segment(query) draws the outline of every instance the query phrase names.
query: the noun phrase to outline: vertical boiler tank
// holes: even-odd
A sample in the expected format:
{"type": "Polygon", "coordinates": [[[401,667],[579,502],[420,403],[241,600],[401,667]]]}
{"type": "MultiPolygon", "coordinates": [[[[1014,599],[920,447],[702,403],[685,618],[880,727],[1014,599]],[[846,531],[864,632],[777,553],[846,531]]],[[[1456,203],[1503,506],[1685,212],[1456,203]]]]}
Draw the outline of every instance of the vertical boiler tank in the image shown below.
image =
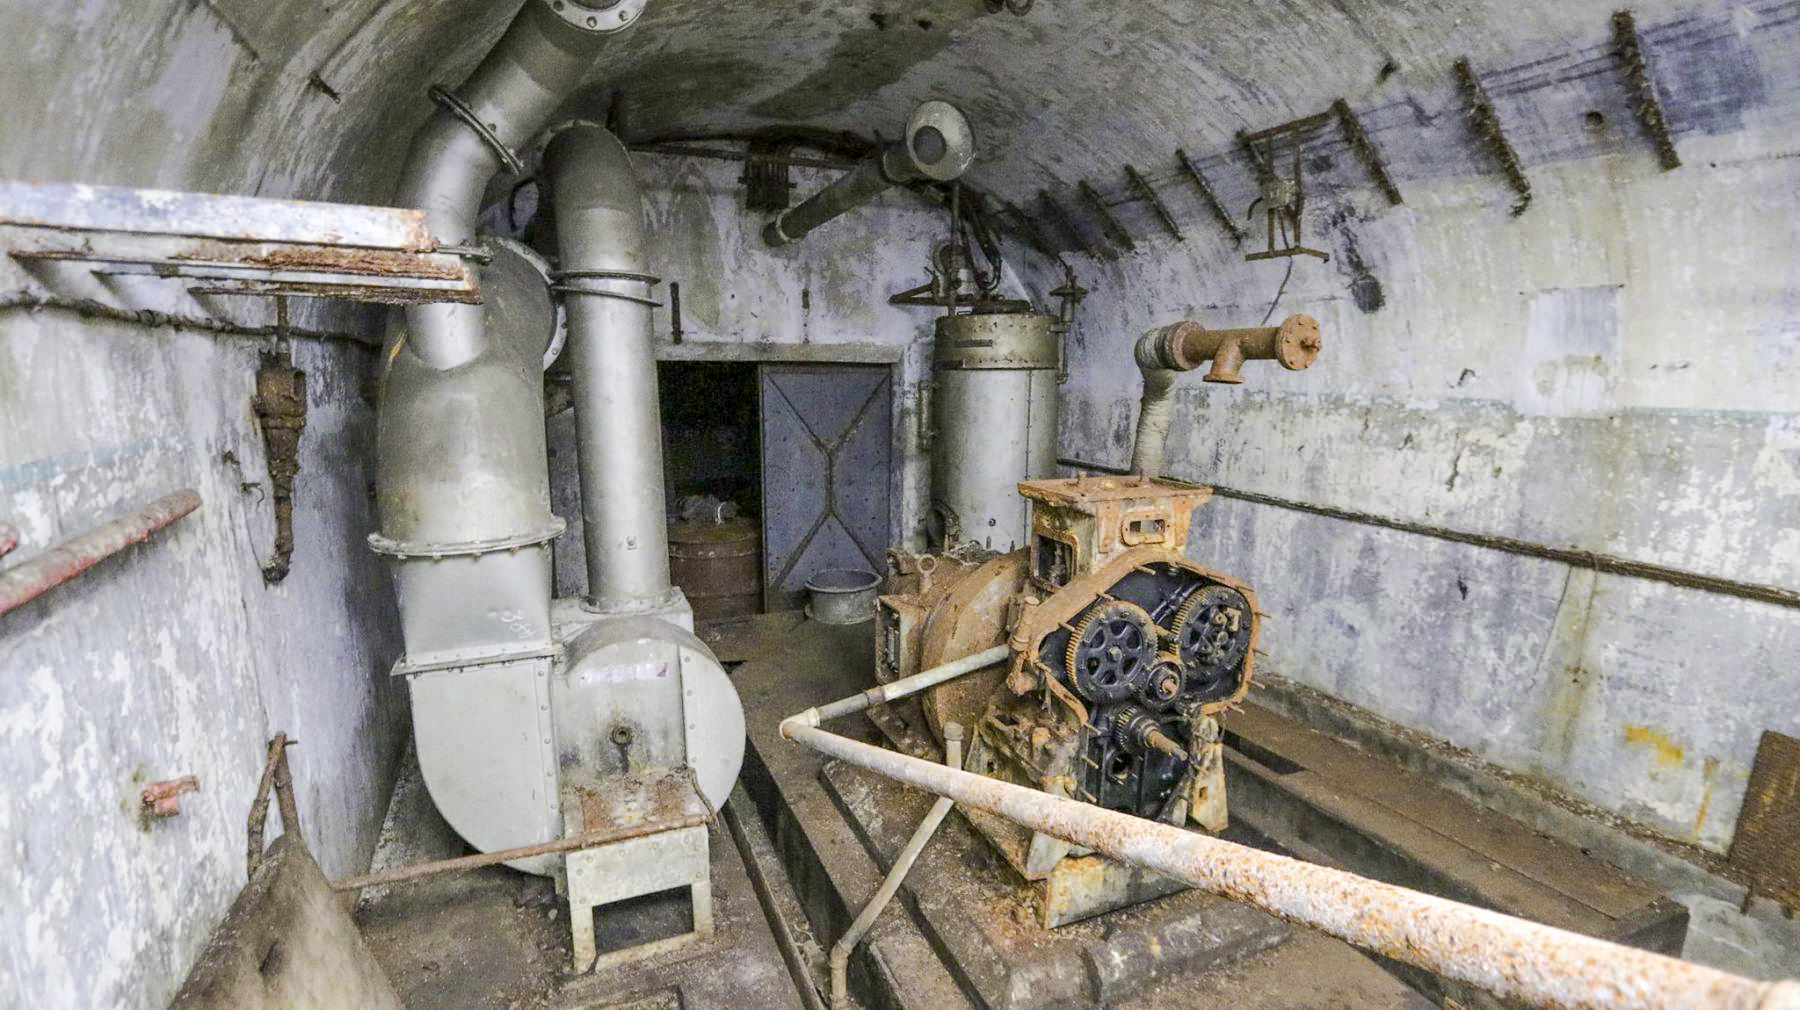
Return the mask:
{"type": "Polygon", "coordinates": [[[1051,316],[1027,311],[979,312],[938,318],[934,351],[934,415],[932,539],[944,550],[967,544],[1005,553],[1027,544],[1028,508],[1017,489],[1018,482],[1053,476],[1057,449],[1059,338],[1051,316]]]}

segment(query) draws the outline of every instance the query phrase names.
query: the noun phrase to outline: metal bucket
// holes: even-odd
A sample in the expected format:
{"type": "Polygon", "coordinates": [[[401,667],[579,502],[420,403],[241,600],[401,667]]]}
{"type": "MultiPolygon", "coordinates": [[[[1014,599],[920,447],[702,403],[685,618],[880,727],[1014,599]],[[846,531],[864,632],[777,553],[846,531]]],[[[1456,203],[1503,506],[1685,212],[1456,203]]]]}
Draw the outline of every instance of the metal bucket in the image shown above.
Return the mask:
{"type": "Polygon", "coordinates": [[[761,611],[761,572],[760,537],[755,523],[745,518],[718,523],[701,521],[677,521],[669,524],[669,552],[671,581],[682,589],[693,609],[695,619],[701,621],[752,615],[761,611]]]}
{"type": "Polygon", "coordinates": [[[812,620],[835,625],[853,625],[872,620],[875,613],[875,602],[882,577],[873,572],[859,569],[826,569],[814,574],[805,583],[810,598],[805,612],[812,620]]]}

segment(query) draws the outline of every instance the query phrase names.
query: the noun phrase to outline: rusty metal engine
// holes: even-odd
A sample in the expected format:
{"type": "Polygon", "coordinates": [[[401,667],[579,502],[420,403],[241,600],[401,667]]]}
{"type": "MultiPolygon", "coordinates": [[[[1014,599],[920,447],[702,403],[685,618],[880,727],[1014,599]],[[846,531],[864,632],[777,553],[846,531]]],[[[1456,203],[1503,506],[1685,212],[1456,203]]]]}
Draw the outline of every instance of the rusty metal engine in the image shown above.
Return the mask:
{"type": "MultiPolygon", "coordinates": [[[[1207,488],[1164,480],[1110,477],[1031,481],[1018,485],[1031,507],[1029,546],[1005,555],[891,553],[887,594],[880,600],[877,649],[884,683],[1006,642],[1010,659],[980,673],[942,685],[923,698],[924,714],[934,731],[951,722],[973,727],[967,770],[1143,817],[1220,832],[1227,824],[1219,713],[1244,696],[1251,681],[1257,630],[1256,597],[1244,583],[1193,563],[1184,553],[1191,514],[1211,496],[1207,488]]],[[[968,812],[971,820],[1030,886],[1043,925],[1060,925],[1174,890],[1178,886],[980,812],[968,812]]]]}

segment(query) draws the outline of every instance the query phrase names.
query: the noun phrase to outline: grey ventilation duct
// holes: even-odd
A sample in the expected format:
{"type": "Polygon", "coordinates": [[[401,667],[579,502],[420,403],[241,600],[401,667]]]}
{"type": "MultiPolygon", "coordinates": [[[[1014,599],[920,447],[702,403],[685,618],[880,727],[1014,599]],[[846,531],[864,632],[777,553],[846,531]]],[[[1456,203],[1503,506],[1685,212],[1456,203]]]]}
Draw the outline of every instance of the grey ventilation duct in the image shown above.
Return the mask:
{"type": "Polygon", "coordinates": [[[950,182],[962,176],[974,158],[974,135],[966,117],[953,103],[932,99],[918,105],[910,117],[901,140],[886,145],[836,181],[797,206],[784,211],[766,226],[763,234],[766,244],[777,247],[796,242],[824,223],[869,202],[892,187],[916,181],[950,182]]]}
{"type": "Polygon", "coordinates": [[[562,262],[557,278],[568,312],[589,604],[603,614],[665,610],[674,602],[669,571],[661,431],[651,317],[653,277],[648,274],[643,248],[642,197],[623,144],[610,132],[592,123],[578,123],[558,133],[543,155],[562,262]]]}

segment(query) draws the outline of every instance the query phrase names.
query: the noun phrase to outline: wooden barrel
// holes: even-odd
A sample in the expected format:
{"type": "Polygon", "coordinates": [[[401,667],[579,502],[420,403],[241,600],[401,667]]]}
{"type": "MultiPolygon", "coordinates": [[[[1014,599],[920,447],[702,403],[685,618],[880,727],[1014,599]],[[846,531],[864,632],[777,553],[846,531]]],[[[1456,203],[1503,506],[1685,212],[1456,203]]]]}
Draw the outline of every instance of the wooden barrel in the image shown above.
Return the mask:
{"type": "Polygon", "coordinates": [[[761,570],[760,537],[757,525],[749,519],[736,519],[721,523],[697,521],[676,521],[669,524],[669,555],[672,581],[683,590],[693,609],[695,619],[700,621],[757,614],[761,611],[761,570]]]}

